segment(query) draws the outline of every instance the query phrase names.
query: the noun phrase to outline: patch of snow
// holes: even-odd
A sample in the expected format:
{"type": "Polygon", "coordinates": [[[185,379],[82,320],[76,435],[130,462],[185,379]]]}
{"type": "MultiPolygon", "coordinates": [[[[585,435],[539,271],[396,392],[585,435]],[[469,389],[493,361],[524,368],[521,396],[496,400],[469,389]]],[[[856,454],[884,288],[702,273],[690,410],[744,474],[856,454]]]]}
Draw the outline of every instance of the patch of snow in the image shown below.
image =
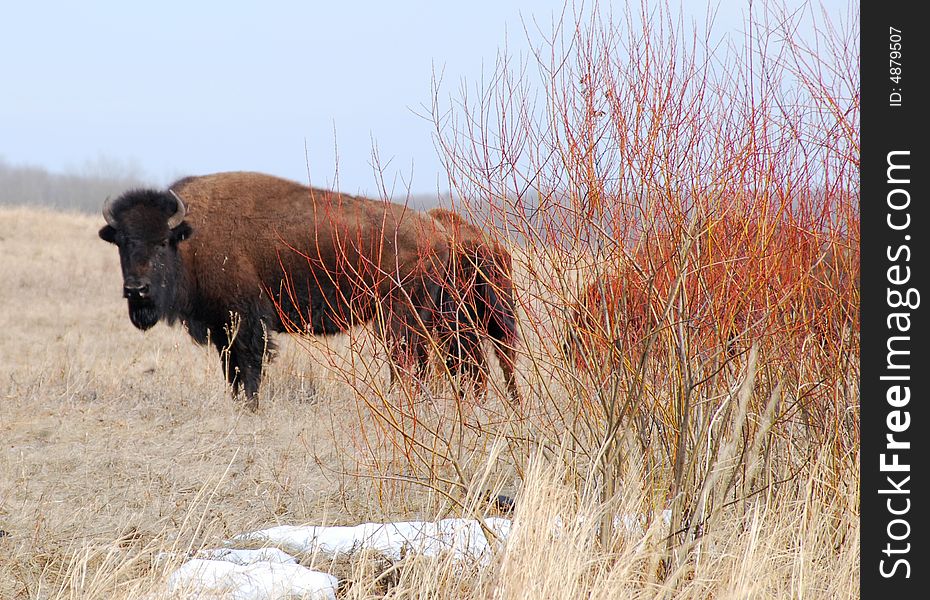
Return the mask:
{"type": "Polygon", "coordinates": [[[238,564],[225,560],[213,560],[194,558],[183,564],[168,579],[168,593],[190,593],[189,597],[201,600],[222,598],[232,600],[282,600],[297,597],[313,600],[334,600],[339,580],[331,575],[311,570],[296,564],[285,564],[273,562],[256,562],[249,564],[238,564]]]}
{"type": "MultiPolygon", "coordinates": [[[[377,551],[390,560],[398,561],[408,554],[431,556],[447,554],[458,561],[471,560],[487,566],[492,554],[492,546],[477,520],[451,518],[436,522],[414,521],[390,523],[367,523],[354,526],[279,526],[238,535],[231,539],[228,548],[202,550],[176,570],[168,579],[169,592],[190,592],[190,597],[199,600],[227,599],[238,600],[275,600],[295,597],[325,600],[334,600],[339,580],[331,575],[302,567],[296,558],[283,550],[297,554],[309,553],[350,554],[363,549],[377,551]],[[261,544],[267,547],[256,550],[237,549],[232,546],[238,543],[261,544]]],[[[514,527],[510,519],[502,518],[486,518],[483,523],[496,537],[494,548],[499,549],[514,527]]],[[[634,534],[642,534],[648,517],[641,514],[624,514],[615,516],[614,524],[634,534]]],[[[669,525],[672,511],[665,510],[652,517],[669,525]]],[[[553,525],[556,536],[562,527],[561,519],[557,518],[553,525]]]]}
{"type": "MultiPolygon", "coordinates": [[[[292,552],[305,553],[321,552],[329,554],[347,554],[363,549],[375,550],[394,562],[409,552],[431,557],[448,551],[457,560],[470,559],[485,562],[490,558],[491,547],[478,521],[473,519],[445,519],[437,522],[414,521],[391,523],[369,523],[347,527],[299,526],[280,526],[235,536],[233,542],[257,542],[284,548],[292,552]]],[[[502,518],[489,518],[484,521],[487,527],[502,539],[507,538],[512,521],[502,518]]]]}

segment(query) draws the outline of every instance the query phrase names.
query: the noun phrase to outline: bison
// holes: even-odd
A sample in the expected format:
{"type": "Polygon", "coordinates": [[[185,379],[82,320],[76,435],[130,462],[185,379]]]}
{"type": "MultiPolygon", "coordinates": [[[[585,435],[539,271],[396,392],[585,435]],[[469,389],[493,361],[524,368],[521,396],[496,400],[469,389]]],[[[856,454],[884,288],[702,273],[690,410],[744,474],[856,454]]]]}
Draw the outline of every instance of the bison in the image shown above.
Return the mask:
{"type": "Polygon", "coordinates": [[[428,211],[429,215],[443,226],[449,235],[450,265],[445,284],[440,291],[440,317],[436,323],[441,346],[446,351],[446,366],[454,376],[471,378],[479,394],[486,389],[487,365],[482,350],[482,338],[491,340],[505,378],[510,400],[515,405],[521,403],[515,376],[517,334],[512,277],[512,257],[506,249],[456,213],[441,207],[428,211]]]}
{"type": "Polygon", "coordinates": [[[361,323],[375,321],[389,343],[391,356],[399,369],[414,372],[428,361],[426,335],[432,325],[449,258],[447,234],[435,220],[400,205],[316,189],[270,175],[248,172],[231,172],[181,179],[164,190],[134,189],[103,205],[105,224],[98,235],[118,247],[130,321],[143,331],[161,321],[182,323],[197,344],[212,343],[219,352],[235,399],[244,387],[246,407],[256,410],[263,363],[273,349],[270,332],[299,331],[317,335],[335,334],[361,323]]]}
{"type": "Polygon", "coordinates": [[[809,333],[821,342],[834,338],[841,339],[846,329],[857,330],[858,296],[858,257],[849,241],[838,238],[829,243],[826,233],[809,231],[792,224],[777,223],[765,228],[758,222],[723,216],[708,226],[691,243],[661,236],[635,250],[632,261],[619,260],[585,288],[578,301],[571,306],[563,350],[580,368],[588,367],[592,357],[602,365],[613,366],[624,357],[635,358],[631,350],[643,351],[649,334],[687,327],[694,342],[692,350],[731,358],[747,351],[754,341],[778,339],[783,351],[789,339],[801,343],[809,333]],[[676,299],[671,307],[665,306],[672,295],[676,299]]]}
{"type": "Polygon", "coordinates": [[[622,363],[623,353],[642,341],[654,327],[655,321],[653,309],[655,303],[649,292],[646,280],[631,267],[624,267],[598,277],[585,287],[580,297],[571,307],[569,320],[563,344],[563,353],[579,368],[590,368],[592,361],[598,365],[614,369],[622,363]]]}

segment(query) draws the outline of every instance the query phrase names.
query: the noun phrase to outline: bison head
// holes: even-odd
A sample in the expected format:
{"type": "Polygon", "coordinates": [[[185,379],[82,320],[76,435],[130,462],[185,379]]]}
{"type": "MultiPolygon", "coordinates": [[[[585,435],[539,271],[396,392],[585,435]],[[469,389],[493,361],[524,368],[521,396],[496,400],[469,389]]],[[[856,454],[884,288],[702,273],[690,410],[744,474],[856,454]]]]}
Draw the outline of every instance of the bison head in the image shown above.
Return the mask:
{"type": "Polygon", "coordinates": [[[180,265],[178,244],[191,234],[192,229],[184,220],[186,209],[180,197],[172,191],[132,190],[112,201],[107,200],[103,207],[103,215],[107,223],[99,232],[100,238],[118,246],[123,278],[123,295],[127,300],[131,322],[139,329],[145,330],[153,326],[162,316],[169,314],[175,301],[180,265]]]}

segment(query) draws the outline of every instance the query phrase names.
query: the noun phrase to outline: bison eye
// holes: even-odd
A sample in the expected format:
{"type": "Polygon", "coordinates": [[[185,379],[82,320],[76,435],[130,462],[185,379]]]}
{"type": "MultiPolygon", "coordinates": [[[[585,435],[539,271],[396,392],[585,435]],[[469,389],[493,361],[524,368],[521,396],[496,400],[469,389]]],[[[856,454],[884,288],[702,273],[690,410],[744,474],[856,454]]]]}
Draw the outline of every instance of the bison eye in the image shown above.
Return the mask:
{"type": "Polygon", "coordinates": [[[169,244],[169,240],[167,239],[163,239],[158,243],[158,247],[162,248],[166,248],[169,244]]]}

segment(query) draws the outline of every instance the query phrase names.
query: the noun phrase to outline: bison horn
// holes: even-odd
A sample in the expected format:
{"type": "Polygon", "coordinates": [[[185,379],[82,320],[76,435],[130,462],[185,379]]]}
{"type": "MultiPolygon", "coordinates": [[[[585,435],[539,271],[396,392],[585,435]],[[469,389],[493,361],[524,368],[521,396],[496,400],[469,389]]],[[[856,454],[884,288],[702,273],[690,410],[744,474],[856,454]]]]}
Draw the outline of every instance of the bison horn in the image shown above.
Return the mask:
{"type": "Polygon", "coordinates": [[[102,213],[108,225],[116,229],[117,227],[117,223],[113,215],[112,210],[112,205],[111,198],[108,196],[105,201],[102,209],[102,213]]]}
{"type": "Polygon", "coordinates": [[[180,196],[174,190],[168,190],[175,199],[177,204],[177,211],[169,218],[167,223],[170,230],[178,226],[182,222],[186,215],[186,208],[180,196]]]}

